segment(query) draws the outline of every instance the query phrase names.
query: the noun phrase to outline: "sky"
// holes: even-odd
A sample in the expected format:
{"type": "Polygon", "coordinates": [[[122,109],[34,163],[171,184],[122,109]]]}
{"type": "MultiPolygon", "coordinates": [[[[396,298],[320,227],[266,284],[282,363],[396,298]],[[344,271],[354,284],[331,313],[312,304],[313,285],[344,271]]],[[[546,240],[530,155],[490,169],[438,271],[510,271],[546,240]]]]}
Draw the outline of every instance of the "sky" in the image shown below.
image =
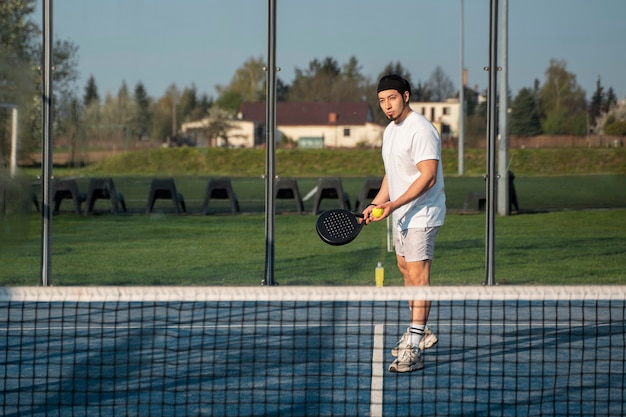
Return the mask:
{"type": "MultiPolygon", "coordinates": [[[[161,97],[173,83],[181,90],[194,84],[199,94],[217,98],[216,85],[228,86],[237,69],[249,58],[266,58],[268,35],[268,0],[58,0],[53,2],[53,28],[55,39],[73,41],[78,47],[79,70],[78,93],[82,95],[87,79],[93,74],[101,97],[108,93],[116,94],[124,81],[131,90],[141,81],[151,97],[161,97]]],[[[342,66],[354,55],[361,66],[361,73],[374,81],[387,64],[398,61],[410,72],[413,83],[425,83],[438,65],[458,88],[461,78],[461,5],[463,1],[463,63],[468,72],[468,85],[484,92],[488,83],[488,74],[483,68],[489,63],[489,0],[299,0],[276,0],[276,65],[282,69],[277,76],[286,83],[291,83],[296,69],[306,70],[313,59],[333,58],[342,66]]],[[[521,88],[534,86],[534,80],[545,81],[545,72],[553,58],[565,62],[567,71],[576,75],[577,84],[584,89],[588,101],[595,90],[598,77],[605,90],[612,86],[618,98],[626,98],[626,56],[624,52],[626,4],[625,0],[508,0],[508,85],[514,97],[521,88]]],[[[34,19],[42,23],[41,0],[34,19]]],[[[498,48],[499,66],[503,66],[502,49],[498,48]]]]}

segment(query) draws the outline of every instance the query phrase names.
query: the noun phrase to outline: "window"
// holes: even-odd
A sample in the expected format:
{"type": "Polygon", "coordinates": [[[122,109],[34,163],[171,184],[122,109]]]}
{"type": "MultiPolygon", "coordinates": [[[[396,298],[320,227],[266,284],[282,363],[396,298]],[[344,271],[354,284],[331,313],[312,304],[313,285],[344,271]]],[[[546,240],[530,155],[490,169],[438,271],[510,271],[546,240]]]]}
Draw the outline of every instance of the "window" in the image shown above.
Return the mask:
{"type": "Polygon", "coordinates": [[[345,137],[349,137],[350,135],[350,128],[344,128],[343,131],[343,136],[345,137]]]}
{"type": "Polygon", "coordinates": [[[449,115],[451,114],[451,110],[450,107],[444,107],[443,110],[443,114],[445,115],[449,115]]]}

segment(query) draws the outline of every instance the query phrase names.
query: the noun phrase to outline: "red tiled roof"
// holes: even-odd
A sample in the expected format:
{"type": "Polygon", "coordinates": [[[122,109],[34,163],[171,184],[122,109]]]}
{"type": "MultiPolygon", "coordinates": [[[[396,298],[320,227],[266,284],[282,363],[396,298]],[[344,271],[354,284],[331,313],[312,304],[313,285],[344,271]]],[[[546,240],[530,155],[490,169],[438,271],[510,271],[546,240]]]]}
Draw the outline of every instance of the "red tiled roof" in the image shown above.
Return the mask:
{"type": "MultiPolygon", "coordinates": [[[[332,125],[336,124],[343,125],[362,125],[373,120],[368,103],[360,102],[323,103],[319,102],[310,102],[306,103],[292,102],[278,102],[276,105],[276,124],[285,126],[290,125],[332,125]]],[[[259,103],[243,103],[241,104],[239,113],[241,120],[260,122],[265,121],[266,104],[263,102],[259,103]]]]}

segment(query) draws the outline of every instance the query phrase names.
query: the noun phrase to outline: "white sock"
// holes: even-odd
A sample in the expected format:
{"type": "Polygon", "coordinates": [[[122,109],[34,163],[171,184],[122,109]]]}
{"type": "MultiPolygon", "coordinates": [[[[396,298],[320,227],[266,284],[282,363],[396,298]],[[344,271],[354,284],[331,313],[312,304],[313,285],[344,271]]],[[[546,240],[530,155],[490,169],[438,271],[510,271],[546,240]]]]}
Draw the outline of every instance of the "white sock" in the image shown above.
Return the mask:
{"type": "Polygon", "coordinates": [[[409,327],[409,337],[408,341],[409,345],[413,346],[414,347],[418,347],[421,340],[424,334],[425,329],[426,325],[421,325],[411,324],[409,327]]]}

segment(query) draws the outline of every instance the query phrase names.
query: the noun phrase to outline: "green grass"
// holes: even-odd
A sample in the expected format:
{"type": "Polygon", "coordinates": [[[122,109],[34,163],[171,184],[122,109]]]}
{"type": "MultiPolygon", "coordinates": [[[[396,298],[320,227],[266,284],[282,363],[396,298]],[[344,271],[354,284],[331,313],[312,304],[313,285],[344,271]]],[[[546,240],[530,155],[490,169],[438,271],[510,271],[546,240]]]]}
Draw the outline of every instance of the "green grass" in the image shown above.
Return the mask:
{"type": "MultiPolygon", "coordinates": [[[[197,216],[176,216],[160,213],[152,215],[119,216],[103,215],[88,217],[63,214],[53,219],[52,266],[54,285],[258,285],[264,277],[265,240],[264,216],[260,214],[197,216]]],[[[498,217],[496,225],[496,281],[503,284],[623,284],[626,279],[625,263],[626,259],[626,209],[607,210],[563,211],[498,217]]],[[[314,232],[314,215],[281,214],[276,216],[275,247],[275,278],[282,285],[373,285],[375,264],[381,259],[386,267],[386,285],[402,285],[393,254],[387,251],[385,225],[377,224],[366,227],[354,243],[341,247],[324,245],[314,232]]],[[[438,239],[432,279],[434,285],[469,285],[484,282],[484,215],[449,215],[438,239]]],[[[36,217],[31,217],[27,237],[3,242],[0,253],[0,285],[37,285],[39,281],[39,231],[36,217]]]]}
{"type": "MultiPolygon", "coordinates": [[[[264,183],[264,150],[192,149],[161,149],[143,152],[131,152],[82,169],[55,168],[55,177],[77,177],[81,191],[86,191],[90,176],[113,176],[118,189],[123,192],[129,211],[126,215],[108,215],[109,203],[100,199],[96,205],[97,215],[86,217],[72,214],[67,200],[52,220],[52,284],[57,285],[258,285],[264,277],[265,254],[264,183]],[[179,190],[184,194],[189,215],[173,216],[171,201],[159,200],[152,215],[145,214],[151,177],[174,176],[179,190]],[[209,176],[230,176],[244,214],[232,215],[226,201],[211,201],[209,217],[198,215],[209,176]]],[[[511,169],[516,173],[515,186],[522,214],[496,218],[496,281],[505,284],[621,284],[626,282],[626,170],[625,149],[578,149],[536,150],[511,150],[511,169]]],[[[305,202],[306,215],[296,215],[293,200],[276,201],[275,277],[281,285],[373,285],[375,262],[384,261],[387,285],[402,285],[393,254],[387,251],[385,225],[368,226],[354,243],[343,247],[325,246],[314,233],[313,199],[305,202]]],[[[476,212],[477,202],[472,203],[473,214],[463,214],[463,202],[468,191],[484,191],[484,150],[467,150],[465,162],[467,176],[456,177],[456,153],[445,149],[443,158],[449,214],[438,238],[432,284],[462,285],[481,284],[484,280],[485,215],[476,212]]],[[[320,176],[340,176],[353,203],[367,176],[383,174],[379,150],[337,151],[277,150],[277,173],[297,177],[302,196],[311,191],[320,176]]],[[[40,277],[41,216],[32,213],[25,215],[0,215],[0,285],[38,285],[40,277]]],[[[320,209],[335,207],[337,202],[325,199],[320,209]]],[[[31,178],[38,174],[37,169],[24,170],[31,178]]]]}

